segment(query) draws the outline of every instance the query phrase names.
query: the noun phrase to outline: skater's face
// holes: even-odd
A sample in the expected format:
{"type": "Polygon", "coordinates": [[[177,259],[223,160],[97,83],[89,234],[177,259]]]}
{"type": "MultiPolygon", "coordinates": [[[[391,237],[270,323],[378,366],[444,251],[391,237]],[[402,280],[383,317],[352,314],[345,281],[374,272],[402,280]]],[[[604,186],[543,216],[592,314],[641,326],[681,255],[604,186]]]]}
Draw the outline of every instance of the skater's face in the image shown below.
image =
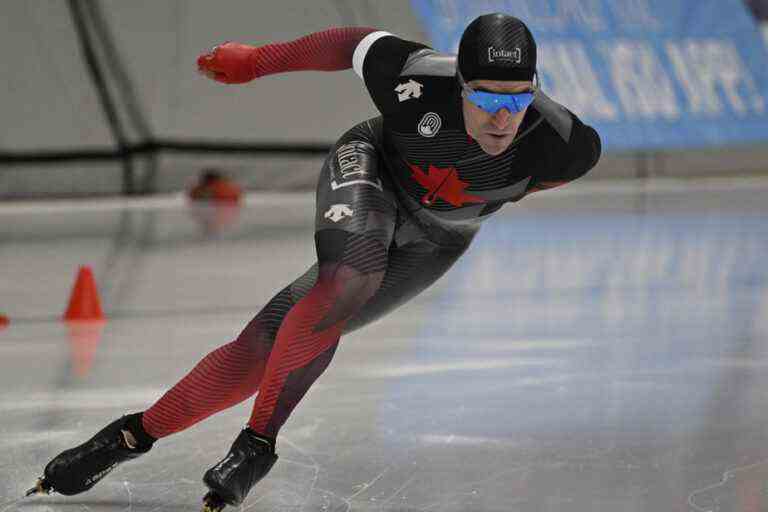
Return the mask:
{"type": "MultiPolygon", "coordinates": [[[[525,106],[514,113],[515,108],[502,108],[492,113],[474,103],[464,93],[462,103],[465,126],[467,132],[480,146],[485,153],[495,156],[505,151],[515,138],[527,110],[528,106],[525,106]]],[[[534,91],[534,85],[532,81],[512,81],[472,80],[467,85],[474,91],[503,94],[519,94],[534,91]]]]}

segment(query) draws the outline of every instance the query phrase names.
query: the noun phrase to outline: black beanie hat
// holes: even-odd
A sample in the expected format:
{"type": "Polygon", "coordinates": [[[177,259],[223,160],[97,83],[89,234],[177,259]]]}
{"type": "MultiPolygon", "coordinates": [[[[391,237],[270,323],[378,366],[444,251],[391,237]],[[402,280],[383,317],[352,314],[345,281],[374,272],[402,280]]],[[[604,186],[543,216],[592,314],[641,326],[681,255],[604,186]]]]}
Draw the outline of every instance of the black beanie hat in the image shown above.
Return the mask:
{"type": "Polygon", "coordinates": [[[468,25],[463,34],[459,45],[458,60],[458,69],[466,82],[477,79],[518,81],[533,80],[536,69],[536,44],[528,27],[520,20],[512,16],[498,13],[479,16],[468,25]]]}

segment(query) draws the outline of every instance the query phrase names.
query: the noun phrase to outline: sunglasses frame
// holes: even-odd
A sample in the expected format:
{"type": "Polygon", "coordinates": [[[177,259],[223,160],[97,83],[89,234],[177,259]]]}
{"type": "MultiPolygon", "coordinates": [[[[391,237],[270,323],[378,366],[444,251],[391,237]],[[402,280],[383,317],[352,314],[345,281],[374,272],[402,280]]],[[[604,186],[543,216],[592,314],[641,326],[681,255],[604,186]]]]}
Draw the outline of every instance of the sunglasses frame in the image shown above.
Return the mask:
{"type": "Polygon", "coordinates": [[[484,91],[478,91],[474,89],[466,82],[457,68],[456,75],[459,83],[462,89],[462,97],[473,103],[477,107],[490,114],[495,114],[503,108],[510,108],[507,102],[498,106],[495,111],[488,109],[472,100],[471,94],[490,94],[510,98],[514,106],[514,113],[519,113],[532,104],[535,99],[537,91],[539,90],[539,82],[538,75],[535,71],[532,89],[533,90],[519,93],[495,93],[484,91]],[[528,104],[524,108],[519,108],[516,96],[526,94],[530,94],[533,96],[528,104]]]}

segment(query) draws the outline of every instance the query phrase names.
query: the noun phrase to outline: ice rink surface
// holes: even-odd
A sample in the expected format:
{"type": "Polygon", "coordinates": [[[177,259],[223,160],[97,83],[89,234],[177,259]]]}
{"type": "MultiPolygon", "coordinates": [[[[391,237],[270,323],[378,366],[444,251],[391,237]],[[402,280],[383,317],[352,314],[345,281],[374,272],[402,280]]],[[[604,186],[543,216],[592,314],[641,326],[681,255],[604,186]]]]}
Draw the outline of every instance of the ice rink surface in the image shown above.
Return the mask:
{"type": "MultiPolygon", "coordinates": [[[[768,510],[768,184],[757,180],[571,185],[563,189],[535,194],[486,222],[473,247],[439,284],[384,319],[343,339],[337,356],[288,421],[277,442],[280,459],[269,476],[254,489],[241,509],[250,511],[511,512],[758,512],[768,510]]],[[[106,511],[135,512],[200,510],[203,472],[222,457],[251,412],[249,401],[157,443],[151,453],[118,469],[88,493],[74,497],[52,496],[13,502],[32,486],[50,457],[85,440],[118,415],[146,408],[208,352],[232,339],[267,300],[314,261],[311,196],[251,195],[240,212],[191,209],[180,197],[126,201],[50,202],[0,205],[0,310],[12,320],[0,337],[0,512],[106,511]],[[92,265],[109,321],[101,327],[77,328],[59,322],[79,264],[92,265]]]]}

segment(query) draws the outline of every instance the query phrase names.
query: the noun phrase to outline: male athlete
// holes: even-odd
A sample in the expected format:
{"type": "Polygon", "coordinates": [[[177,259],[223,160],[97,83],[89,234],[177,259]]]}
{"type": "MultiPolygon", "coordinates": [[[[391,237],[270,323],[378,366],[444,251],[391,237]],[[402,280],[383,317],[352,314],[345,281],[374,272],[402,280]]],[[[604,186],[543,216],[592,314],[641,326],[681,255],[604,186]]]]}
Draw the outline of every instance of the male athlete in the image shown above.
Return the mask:
{"type": "Polygon", "coordinates": [[[598,162],[601,146],[597,132],[536,88],[536,43],[522,20],[503,14],[488,14],[475,19],[462,35],[458,56],[439,53],[422,44],[369,28],[334,28],[289,42],[256,47],[226,42],[198,59],[199,70],[221,83],[244,83],[275,72],[353,69],[362,78],[381,116],[357,124],[340,138],[325,161],[318,183],[315,239],[318,263],[277,294],[232,342],[213,351],[148,410],[118,419],[85,443],[52,459],[33,493],[56,491],[69,496],[89,489],[117,465],[149,451],[155,441],[185,429],[211,415],[257,394],[249,422],[236,438],[227,456],[203,476],[209,491],[204,500],[207,512],[242,503],[252,486],[266,475],[276,460],[275,443],[280,427],[332,358],[342,335],[381,317],[431,285],[453,265],[470,244],[481,223],[508,202],[515,202],[533,192],[554,187],[582,176],[598,162]]]}

